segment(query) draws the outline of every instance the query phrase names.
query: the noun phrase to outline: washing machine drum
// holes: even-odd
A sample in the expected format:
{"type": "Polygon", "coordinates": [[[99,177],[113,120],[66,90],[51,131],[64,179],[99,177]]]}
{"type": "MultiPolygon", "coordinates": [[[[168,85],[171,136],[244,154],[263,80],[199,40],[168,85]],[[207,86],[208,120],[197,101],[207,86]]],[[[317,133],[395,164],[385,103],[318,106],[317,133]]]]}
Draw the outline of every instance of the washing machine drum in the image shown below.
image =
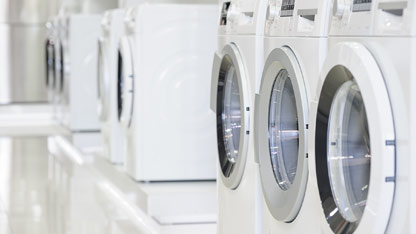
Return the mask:
{"type": "Polygon", "coordinates": [[[256,121],[255,136],[257,149],[256,153],[259,161],[263,190],[266,202],[271,213],[278,220],[285,222],[292,222],[299,212],[305,192],[307,179],[307,158],[306,131],[307,127],[308,105],[305,86],[302,74],[296,58],[290,48],[284,47],[273,50],[268,56],[263,73],[260,92],[256,98],[256,121]]]}
{"type": "Polygon", "coordinates": [[[232,44],[225,46],[218,71],[212,71],[218,75],[217,98],[216,112],[217,114],[217,135],[219,155],[219,161],[222,181],[229,189],[235,189],[239,184],[245,168],[247,152],[249,128],[248,124],[249,120],[249,99],[247,87],[247,83],[244,66],[241,56],[237,48],[232,44]]]}
{"type": "Polygon", "coordinates": [[[324,68],[325,74],[319,100],[316,121],[315,149],[318,186],[326,219],[334,233],[384,233],[387,224],[392,202],[394,187],[394,134],[391,111],[387,93],[380,71],[370,53],[362,53],[367,50],[358,44],[353,46],[346,44],[335,49],[328,57],[328,65],[324,68]],[[346,61],[337,61],[341,56],[346,61]]]}

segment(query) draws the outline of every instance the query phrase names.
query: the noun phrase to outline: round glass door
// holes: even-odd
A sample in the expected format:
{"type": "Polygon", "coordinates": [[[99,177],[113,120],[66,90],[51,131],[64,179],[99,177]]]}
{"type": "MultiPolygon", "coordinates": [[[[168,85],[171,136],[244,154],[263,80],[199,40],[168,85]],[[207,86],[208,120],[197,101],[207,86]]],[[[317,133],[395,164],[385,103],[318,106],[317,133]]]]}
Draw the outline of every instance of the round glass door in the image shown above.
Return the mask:
{"type": "Polygon", "coordinates": [[[269,107],[269,139],[270,157],[273,170],[276,181],[282,190],[288,190],[292,185],[296,175],[298,159],[299,143],[299,138],[298,115],[296,105],[296,99],[292,82],[286,69],[282,69],[278,74],[272,88],[269,107]]]}
{"type": "Polygon", "coordinates": [[[367,117],[364,103],[358,86],[354,80],[350,80],[341,85],[334,97],[329,116],[328,141],[327,145],[328,153],[328,170],[332,192],[339,211],[343,218],[352,223],[361,221],[368,195],[371,160],[371,151],[367,117]]]}
{"type": "Polygon", "coordinates": [[[59,92],[62,93],[64,89],[64,77],[65,71],[64,50],[62,42],[60,45],[60,63],[59,69],[60,67],[59,74],[60,72],[59,79],[59,92]]]}
{"type": "Polygon", "coordinates": [[[46,49],[46,84],[48,95],[48,100],[51,101],[54,99],[53,94],[55,86],[55,45],[54,41],[50,38],[47,40],[46,49]]]}
{"type": "Polygon", "coordinates": [[[239,52],[233,45],[227,45],[224,49],[218,71],[212,71],[218,74],[217,99],[217,135],[221,176],[224,184],[228,187],[232,189],[237,187],[244,171],[246,159],[246,151],[249,131],[248,130],[248,113],[250,109],[246,104],[247,102],[247,94],[243,66],[239,52]]]}
{"type": "Polygon", "coordinates": [[[393,119],[390,102],[381,71],[372,54],[362,45],[358,43],[339,43],[332,48],[323,67],[317,111],[315,118],[315,138],[314,149],[316,173],[320,198],[325,217],[330,227],[334,233],[356,234],[367,233],[385,233],[389,219],[394,195],[395,177],[395,137],[393,119]]]}
{"type": "Polygon", "coordinates": [[[269,210],[275,219],[285,222],[290,222],[295,219],[300,209],[306,189],[307,175],[307,155],[306,134],[308,114],[308,104],[306,90],[301,70],[296,58],[290,48],[282,47],[274,50],[268,55],[263,73],[260,91],[256,105],[256,117],[255,139],[256,151],[260,166],[260,172],[264,196],[269,210]]]}
{"type": "Polygon", "coordinates": [[[325,134],[317,135],[317,146],[318,151],[325,150],[326,154],[319,153],[317,156],[318,178],[319,187],[320,191],[326,191],[330,199],[325,199],[324,206],[324,210],[331,209],[333,218],[330,219],[333,229],[340,228],[345,233],[353,233],[358,226],[362,218],[367,201],[370,187],[371,159],[371,149],[369,128],[366,108],[361,91],[353,75],[346,67],[340,66],[336,66],[327,76],[328,82],[324,83],[323,92],[330,103],[325,106],[325,111],[323,108],[323,103],[321,103],[321,111],[324,110],[326,118],[324,125],[320,121],[317,127],[317,132],[325,130],[325,134]]]}
{"type": "Polygon", "coordinates": [[[53,60],[54,58],[53,43],[51,39],[47,39],[46,44],[46,66],[46,85],[48,88],[50,87],[54,69],[53,66],[54,66],[54,62],[53,60]]]}
{"type": "Polygon", "coordinates": [[[49,86],[52,90],[55,85],[56,81],[55,75],[56,63],[56,51],[55,53],[56,48],[55,43],[52,43],[51,47],[50,56],[50,75],[48,81],[49,79],[49,86]]]}
{"type": "Polygon", "coordinates": [[[118,54],[118,67],[117,84],[117,111],[119,120],[121,120],[123,103],[123,79],[124,75],[123,62],[123,56],[122,58],[120,51],[118,54]]]}
{"type": "Polygon", "coordinates": [[[117,99],[117,104],[119,121],[126,127],[129,127],[131,124],[133,112],[134,96],[134,76],[133,59],[131,51],[131,47],[128,39],[124,38],[121,43],[120,48],[118,55],[118,76],[117,99]]]}

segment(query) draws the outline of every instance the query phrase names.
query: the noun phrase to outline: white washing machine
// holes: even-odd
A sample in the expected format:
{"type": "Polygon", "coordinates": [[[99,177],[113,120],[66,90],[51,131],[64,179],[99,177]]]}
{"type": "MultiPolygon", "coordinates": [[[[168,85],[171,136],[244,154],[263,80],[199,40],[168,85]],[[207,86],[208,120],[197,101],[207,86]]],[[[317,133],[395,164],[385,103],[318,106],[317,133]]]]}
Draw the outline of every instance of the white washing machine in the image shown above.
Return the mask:
{"type": "Polygon", "coordinates": [[[256,155],[258,159],[265,204],[264,215],[264,233],[321,233],[318,225],[320,212],[320,201],[315,179],[309,177],[308,140],[311,102],[314,97],[320,71],[327,52],[330,0],[282,0],[275,0],[268,3],[265,31],[264,48],[265,63],[260,87],[256,92],[256,104],[255,135],[256,155]]]}
{"type": "Polygon", "coordinates": [[[220,7],[221,11],[218,30],[218,42],[212,74],[211,97],[211,109],[216,113],[217,119],[218,171],[218,233],[248,233],[263,233],[262,229],[263,203],[258,166],[254,156],[254,140],[253,136],[254,120],[254,102],[255,90],[259,83],[263,66],[263,40],[266,6],[264,1],[234,0],[232,1],[220,1],[220,7]]]}
{"type": "Polygon", "coordinates": [[[121,39],[119,63],[119,77],[122,93],[118,100],[121,107],[121,123],[126,130],[126,171],[134,179],[140,181],[206,180],[215,180],[215,160],[217,155],[215,137],[215,115],[209,110],[210,90],[210,73],[212,65],[212,55],[215,50],[215,33],[217,14],[217,9],[215,5],[197,4],[142,4],[127,11],[125,21],[126,36],[121,39]]]}
{"type": "Polygon", "coordinates": [[[414,22],[415,6],[414,1],[366,1],[335,1],[330,31],[328,56],[323,66],[318,85],[317,94],[312,106],[311,136],[310,141],[313,147],[310,153],[310,161],[314,162],[313,172],[316,176],[322,207],[320,227],[326,233],[409,233],[409,228],[412,221],[409,216],[410,210],[409,174],[411,134],[410,130],[413,108],[412,93],[416,86],[412,78],[415,74],[414,66],[410,61],[414,61],[416,54],[414,43],[415,26],[414,22]]]}
{"type": "Polygon", "coordinates": [[[120,39],[124,33],[124,23],[125,9],[114,9],[105,12],[101,21],[101,36],[98,41],[99,42],[98,53],[98,100],[98,114],[101,124],[101,132],[103,139],[103,154],[113,163],[120,164],[124,162],[125,152],[124,154],[123,132],[119,122],[119,111],[117,99],[118,85],[118,48],[120,39]]]}
{"type": "Polygon", "coordinates": [[[63,63],[63,73],[58,82],[58,88],[61,95],[61,100],[60,105],[62,109],[62,114],[58,117],[61,124],[66,128],[72,132],[99,132],[99,122],[97,112],[97,107],[98,103],[97,96],[97,69],[98,39],[100,31],[100,15],[78,15],[74,14],[63,18],[65,25],[61,38],[60,47],[60,56],[63,63]]]}

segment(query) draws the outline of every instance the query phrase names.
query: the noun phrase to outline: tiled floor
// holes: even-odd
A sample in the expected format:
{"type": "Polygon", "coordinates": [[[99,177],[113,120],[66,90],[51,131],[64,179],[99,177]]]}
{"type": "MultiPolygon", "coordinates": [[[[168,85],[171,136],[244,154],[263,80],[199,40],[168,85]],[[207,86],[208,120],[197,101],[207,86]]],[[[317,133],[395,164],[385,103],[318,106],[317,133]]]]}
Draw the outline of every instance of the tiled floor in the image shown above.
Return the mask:
{"type": "MultiPolygon", "coordinates": [[[[135,195],[134,201],[140,203],[137,198],[139,191],[163,191],[168,191],[171,186],[166,188],[159,184],[153,190],[151,185],[144,185],[144,190],[138,189],[137,183],[126,177],[103,159],[97,157],[82,164],[61,153],[50,153],[51,138],[45,137],[17,137],[13,138],[3,137],[0,142],[0,234],[7,234],[11,233],[20,234],[91,234],[152,233],[215,233],[215,224],[167,225],[160,225],[154,218],[146,213],[151,211],[151,206],[146,210],[141,210],[126,199],[129,193],[135,195]]],[[[180,185],[182,189],[195,187],[180,185]]],[[[203,185],[209,190],[214,184],[207,186],[203,185]]],[[[160,199],[160,193],[156,196],[160,199]]]]}

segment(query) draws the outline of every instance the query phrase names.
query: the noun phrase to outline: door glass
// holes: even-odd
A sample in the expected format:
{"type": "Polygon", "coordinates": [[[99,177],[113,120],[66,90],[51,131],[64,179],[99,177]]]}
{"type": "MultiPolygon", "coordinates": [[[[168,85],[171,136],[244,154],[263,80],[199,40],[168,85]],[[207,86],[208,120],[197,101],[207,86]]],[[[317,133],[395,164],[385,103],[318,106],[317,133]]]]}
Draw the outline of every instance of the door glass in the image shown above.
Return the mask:
{"type": "Polygon", "coordinates": [[[297,112],[295,95],[291,80],[286,69],[282,69],[278,74],[273,85],[270,99],[269,112],[268,134],[269,140],[270,157],[275,178],[281,189],[285,190],[289,189],[295,179],[298,161],[299,139],[298,114],[297,112]]]}
{"type": "Polygon", "coordinates": [[[61,93],[62,93],[62,92],[64,88],[64,77],[65,71],[64,50],[63,45],[61,42],[60,49],[60,85],[59,89],[61,93]]]}
{"type": "Polygon", "coordinates": [[[51,60],[52,56],[51,55],[51,48],[52,46],[51,41],[49,38],[46,42],[46,86],[48,87],[50,83],[50,79],[51,65],[52,65],[51,60]]]}
{"type": "Polygon", "coordinates": [[[241,121],[241,108],[239,86],[239,81],[237,76],[236,69],[234,65],[230,65],[225,78],[225,83],[223,101],[223,109],[221,117],[222,119],[223,134],[225,146],[226,156],[228,160],[233,163],[237,161],[239,150],[240,139],[241,121]]]}
{"type": "Polygon", "coordinates": [[[331,108],[329,118],[327,149],[328,149],[328,170],[332,192],[339,211],[345,220],[352,222],[359,222],[363,214],[367,199],[369,186],[371,160],[370,139],[367,118],[362,96],[358,86],[355,81],[349,80],[342,85],[336,92],[331,108]]]}
{"type": "Polygon", "coordinates": [[[50,76],[52,80],[49,81],[50,87],[55,87],[55,79],[56,63],[55,46],[54,42],[53,44],[52,42],[51,49],[51,67],[50,76]]]}
{"type": "Polygon", "coordinates": [[[121,120],[122,109],[123,105],[123,79],[124,75],[123,66],[123,56],[122,58],[120,51],[118,54],[118,77],[117,96],[117,103],[118,115],[118,119],[121,120]]]}
{"type": "Polygon", "coordinates": [[[55,60],[55,55],[54,44],[52,40],[50,39],[48,39],[47,43],[46,58],[47,68],[46,85],[49,87],[51,87],[52,80],[54,75],[55,67],[54,68],[55,63],[54,58],[55,60]]]}

